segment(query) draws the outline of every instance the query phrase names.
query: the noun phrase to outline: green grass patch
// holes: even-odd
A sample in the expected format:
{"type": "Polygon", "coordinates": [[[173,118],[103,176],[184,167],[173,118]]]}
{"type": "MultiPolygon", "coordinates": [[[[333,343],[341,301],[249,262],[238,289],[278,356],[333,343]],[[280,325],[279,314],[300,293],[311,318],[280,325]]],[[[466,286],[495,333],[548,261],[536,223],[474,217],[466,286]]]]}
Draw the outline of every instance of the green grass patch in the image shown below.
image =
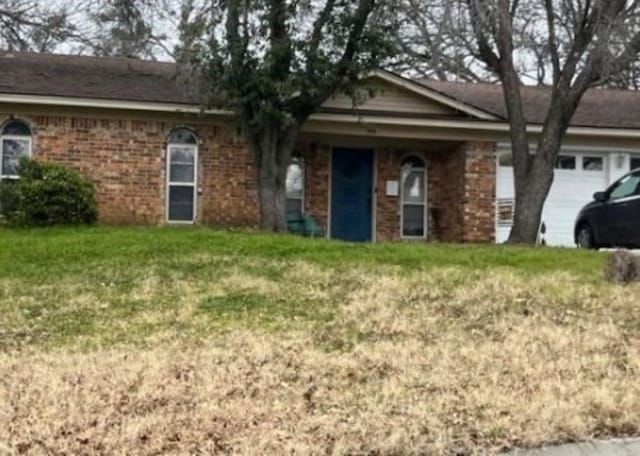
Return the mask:
{"type": "MultiPolygon", "coordinates": [[[[407,243],[353,244],[285,235],[224,231],[200,227],[176,228],[93,227],[20,230],[0,229],[0,335],[5,336],[4,348],[32,344],[51,347],[78,343],[82,345],[141,344],[153,343],[155,339],[204,338],[231,325],[286,330],[311,326],[320,327],[340,318],[343,311],[361,290],[382,277],[402,277],[410,291],[396,303],[400,309],[410,309],[425,302],[437,302],[444,314],[470,313],[466,297],[456,295],[487,275],[502,273],[531,277],[562,273],[577,284],[600,286],[601,254],[567,249],[509,247],[492,245],[459,245],[407,243]]],[[[571,301],[557,284],[549,288],[558,300],[571,301]]],[[[541,295],[530,299],[547,303],[544,289],[541,295]]]]}

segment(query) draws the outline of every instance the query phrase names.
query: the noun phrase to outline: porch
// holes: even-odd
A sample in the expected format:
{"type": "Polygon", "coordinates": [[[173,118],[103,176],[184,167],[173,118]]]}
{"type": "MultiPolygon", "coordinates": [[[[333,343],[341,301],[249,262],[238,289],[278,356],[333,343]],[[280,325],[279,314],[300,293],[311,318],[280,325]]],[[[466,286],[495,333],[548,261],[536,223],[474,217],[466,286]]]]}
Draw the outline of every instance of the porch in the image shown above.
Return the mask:
{"type": "Polygon", "coordinates": [[[295,162],[290,166],[287,181],[287,209],[290,214],[297,211],[314,217],[328,238],[359,242],[401,240],[455,242],[492,242],[495,238],[495,142],[480,142],[375,140],[329,137],[304,137],[298,147],[295,162]]]}

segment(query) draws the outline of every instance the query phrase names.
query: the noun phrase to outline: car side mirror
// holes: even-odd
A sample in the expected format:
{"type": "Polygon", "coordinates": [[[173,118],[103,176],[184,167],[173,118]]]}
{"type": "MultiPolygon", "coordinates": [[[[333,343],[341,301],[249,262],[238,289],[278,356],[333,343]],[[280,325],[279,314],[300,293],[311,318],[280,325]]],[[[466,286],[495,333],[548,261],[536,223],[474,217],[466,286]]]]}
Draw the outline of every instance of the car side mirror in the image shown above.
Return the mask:
{"type": "Polygon", "coordinates": [[[598,202],[603,202],[607,201],[608,198],[606,193],[604,192],[597,192],[593,194],[593,199],[598,202]]]}

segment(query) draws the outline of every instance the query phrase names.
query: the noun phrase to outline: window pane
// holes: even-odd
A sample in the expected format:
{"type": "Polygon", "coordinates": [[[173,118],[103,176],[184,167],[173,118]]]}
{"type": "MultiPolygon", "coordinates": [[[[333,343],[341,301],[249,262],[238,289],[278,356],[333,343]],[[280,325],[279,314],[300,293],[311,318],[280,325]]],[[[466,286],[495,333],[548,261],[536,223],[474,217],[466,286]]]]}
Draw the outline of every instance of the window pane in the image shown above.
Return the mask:
{"type": "Polygon", "coordinates": [[[425,232],[424,229],[424,205],[405,205],[403,208],[403,221],[402,234],[406,237],[423,237],[425,232]]]}
{"type": "Polygon", "coordinates": [[[175,183],[194,183],[194,165],[174,165],[176,164],[170,166],[170,182],[175,183]]]}
{"type": "Polygon", "coordinates": [[[194,187],[190,186],[169,186],[169,210],[168,219],[171,221],[193,221],[194,217],[194,187]]]}
{"type": "Polygon", "coordinates": [[[286,181],[286,198],[302,198],[304,185],[303,171],[302,167],[300,163],[294,163],[289,166],[287,170],[286,181]]]}
{"type": "Polygon", "coordinates": [[[192,147],[178,147],[174,146],[170,148],[171,164],[186,164],[193,165],[195,157],[195,149],[192,147]]]}
{"type": "Polygon", "coordinates": [[[407,202],[424,203],[424,171],[410,171],[405,177],[403,184],[403,201],[407,202]]]}
{"type": "Polygon", "coordinates": [[[25,136],[31,136],[31,132],[29,128],[24,122],[15,121],[7,124],[2,130],[2,135],[25,136]]]}
{"type": "Polygon", "coordinates": [[[633,170],[640,168],[640,157],[636,156],[632,156],[630,160],[630,169],[633,170]]]}
{"type": "Polygon", "coordinates": [[[583,169],[589,171],[603,171],[603,157],[588,157],[584,156],[583,159],[583,169]]]}
{"type": "Polygon", "coordinates": [[[510,153],[504,153],[499,156],[499,166],[502,167],[511,167],[513,166],[513,162],[512,153],[508,152],[510,153]]]}
{"type": "Polygon", "coordinates": [[[556,169],[575,170],[576,168],[576,157],[574,156],[564,155],[560,155],[557,159],[556,165],[556,169]]]}
{"type": "Polygon", "coordinates": [[[288,198],[286,201],[286,213],[288,217],[302,217],[302,199],[292,199],[288,198]]]}
{"type": "Polygon", "coordinates": [[[610,199],[616,199],[623,198],[637,194],[638,189],[640,181],[640,174],[634,174],[626,177],[616,186],[610,194],[610,199]]]}
{"type": "Polygon", "coordinates": [[[24,156],[29,156],[29,140],[24,139],[2,139],[2,175],[7,176],[16,176],[18,172],[19,159],[24,156]]]}
{"type": "Polygon", "coordinates": [[[170,144],[197,144],[197,139],[195,135],[191,131],[184,129],[178,129],[180,130],[175,130],[169,135],[168,142],[170,144]]]}
{"type": "Polygon", "coordinates": [[[403,167],[424,168],[424,164],[423,160],[418,157],[414,156],[410,156],[404,160],[403,161],[401,166],[403,167]]]}

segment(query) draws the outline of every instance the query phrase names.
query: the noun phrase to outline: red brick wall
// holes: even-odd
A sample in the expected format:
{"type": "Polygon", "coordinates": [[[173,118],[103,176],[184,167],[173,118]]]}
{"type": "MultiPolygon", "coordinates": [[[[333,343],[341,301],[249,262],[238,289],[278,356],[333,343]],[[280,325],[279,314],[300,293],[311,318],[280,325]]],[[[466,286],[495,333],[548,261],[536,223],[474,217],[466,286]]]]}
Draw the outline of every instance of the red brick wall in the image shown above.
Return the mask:
{"type": "Polygon", "coordinates": [[[495,143],[479,142],[469,142],[460,147],[466,156],[465,167],[464,207],[463,212],[464,228],[462,242],[493,242],[495,238],[495,214],[496,180],[495,143]]]}
{"type": "Polygon", "coordinates": [[[236,227],[249,226],[257,226],[259,222],[259,212],[257,186],[257,179],[250,151],[240,139],[235,138],[233,128],[214,127],[200,127],[203,142],[200,149],[200,164],[201,174],[199,178],[202,193],[200,197],[199,220],[205,224],[236,227]]]}
{"type": "Polygon", "coordinates": [[[465,156],[461,149],[452,149],[439,154],[435,154],[431,157],[429,169],[429,177],[433,184],[430,196],[434,238],[443,242],[456,242],[462,240],[464,228],[463,210],[464,196],[464,178],[465,156]]]}
{"type": "MultiPolygon", "coordinates": [[[[33,149],[36,157],[73,166],[96,182],[101,222],[110,223],[141,224],[160,224],[165,222],[165,139],[174,128],[188,127],[195,131],[200,139],[198,179],[197,222],[228,227],[239,226],[257,226],[259,219],[256,178],[250,153],[231,125],[218,125],[190,118],[188,122],[151,117],[141,120],[113,117],[97,117],[37,115],[21,116],[19,112],[12,112],[15,116],[28,122],[33,130],[33,149]]],[[[493,143],[471,142],[455,148],[431,149],[427,151],[380,147],[375,150],[376,239],[380,241],[400,239],[400,197],[386,195],[386,181],[399,181],[402,160],[412,153],[424,159],[427,166],[428,198],[428,240],[481,242],[494,240],[495,167],[493,143]]],[[[302,142],[298,149],[305,161],[305,208],[326,229],[329,213],[329,180],[331,145],[302,142]]],[[[8,118],[8,114],[0,114],[0,125],[8,118]]]]}
{"type": "Polygon", "coordinates": [[[495,144],[486,142],[468,142],[447,153],[433,156],[431,177],[434,182],[432,193],[432,203],[436,220],[438,239],[445,242],[492,242],[495,238],[495,161],[494,156],[495,144]]]}
{"type": "MultiPolygon", "coordinates": [[[[198,222],[224,226],[252,226],[258,224],[257,193],[250,155],[245,146],[236,141],[234,128],[201,123],[185,123],[181,121],[157,120],[135,120],[118,118],[39,115],[22,116],[14,110],[13,115],[28,122],[33,132],[33,152],[35,157],[72,166],[91,178],[96,183],[100,221],[106,223],[141,224],[157,224],[165,222],[165,139],[174,128],[188,127],[196,132],[201,142],[199,149],[198,186],[201,191],[197,198],[198,222]]],[[[0,113],[0,125],[9,115],[0,113]]]]}

